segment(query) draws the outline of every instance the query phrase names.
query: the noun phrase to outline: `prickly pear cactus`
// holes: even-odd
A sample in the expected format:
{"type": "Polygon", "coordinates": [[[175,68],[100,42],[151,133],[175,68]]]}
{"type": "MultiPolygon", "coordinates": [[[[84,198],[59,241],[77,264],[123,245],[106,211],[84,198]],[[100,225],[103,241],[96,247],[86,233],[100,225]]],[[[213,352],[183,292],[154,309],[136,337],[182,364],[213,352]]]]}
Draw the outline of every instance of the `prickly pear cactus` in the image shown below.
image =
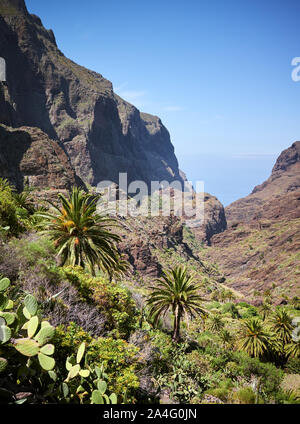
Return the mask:
{"type": "Polygon", "coordinates": [[[82,360],[84,357],[86,346],[84,342],[79,346],[79,348],[76,357],[76,359],[72,357],[68,357],[66,363],[66,368],[69,372],[66,380],[64,381],[68,382],[72,379],[79,375],[84,378],[85,378],[89,377],[90,373],[90,369],[82,369],[80,364],[82,360]]]}
{"type": "MultiPolygon", "coordinates": [[[[82,343],[79,347],[77,353],[66,360],[66,371],[54,369],[56,365],[54,357],[55,347],[50,343],[55,333],[55,328],[48,322],[41,319],[37,301],[30,293],[16,309],[13,301],[8,296],[10,281],[4,277],[0,282],[0,375],[10,369],[10,360],[14,361],[11,368],[18,368],[17,378],[38,377],[39,381],[38,385],[41,385],[41,376],[47,376],[46,392],[57,396],[59,402],[70,403],[74,402],[100,404],[117,404],[117,396],[113,393],[108,396],[107,392],[106,374],[103,367],[92,368],[87,364],[86,355],[86,344],[82,343]],[[47,372],[41,373],[40,367],[47,372]],[[49,377],[52,382],[49,384],[49,377]]],[[[23,399],[19,400],[10,392],[14,403],[24,403],[23,399]]]]}
{"type": "MultiPolygon", "coordinates": [[[[44,321],[40,323],[38,316],[35,315],[30,317],[28,321],[23,325],[22,329],[27,331],[27,338],[21,339],[16,339],[14,343],[17,350],[25,356],[32,357],[37,356],[41,367],[47,371],[51,371],[55,366],[55,361],[52,357],[55,349],[54,345],[49,344],[55,333],[55,328],[51,326],[48,322],[44,321]]],[[[35,299],[32,295],[26,297],[24,301],[27,314],[37,313],[37,304],[35,299]]]]}
{"type": "Polygon", "coordinates": [[[68,357],[66,361],[66,368],[68,372],[68,375],[61,387],[61,393],[67,402],[70,402],[74,395],[79,398],[81,403],[85,403],[85,398],[89,395],[89,403],[96,404],[117,404],[117,397],[114,393],[109,396],[106,394],[107,386],[105,379],[107,376],[104,371],[103,367],[95,367],[94,369],[87,365],[85,356],[86,346],[83,342],[78,349],[76,357],[68,357]],[[71,389],[74,387],[74,380],[78,381],[78,385],[74,394],[71,389]],[[81,368],[81,363],[85,363],[85,368],[81,368]]]}
{"type": "Polygon", "coordinates": [[[18,352],[28,358],[37,357],[41,367],[48,372],[53,369],[55,365],[55,361],[52,357],[54,350],[54,346],[48,343],[53,337],[55,332],[55,328],[45,321],[41,322],[37,314],[38,310],[38,303],[34,296],[29,294],[25,297],[23,306],[18,308],[17,313],[10,311],[14,308],[14,303],[8,297],[6,293],[10,285],[9,279],[5,278],[0,280],[0,344],[3,345],[13,340],[13,345],[18,352]],[[25,332],[24,337],[20,338],[21,332],[25,332]]]}

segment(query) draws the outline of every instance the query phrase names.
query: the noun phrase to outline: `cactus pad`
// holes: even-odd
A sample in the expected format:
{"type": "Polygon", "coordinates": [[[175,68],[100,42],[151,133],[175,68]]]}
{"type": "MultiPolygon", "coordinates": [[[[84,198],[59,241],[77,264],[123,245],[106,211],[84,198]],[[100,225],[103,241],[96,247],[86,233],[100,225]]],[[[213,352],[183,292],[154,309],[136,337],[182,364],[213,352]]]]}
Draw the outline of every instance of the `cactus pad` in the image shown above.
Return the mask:
{"type": "Polygon", "coordinates": [[[29,294],[25,297],[24,302],[26,308],[32,316],[36,314],[38,306],[37,301],[34,296],[33,296],[29,294]]]}
{"type": "Polygon", "coordinates": [[[50,344],[46,344],[48,345],[43,346],[40,350],[41,353],[45,355],[53,355],[55,349],[54,345],[50,344]]]}
{"type": "Polygon", "coordinates": [[[1,325],[0,328],[0,343],[3,344],[10,340],[11,336],[11,332],[10,328],[5,325],[1,325]]]}
{"type": "Polygon", "coordinates": [[[4,291],[8,288],[10,284],[10,280],[8,278],[4,278],[0,280],[0,292],[3,291],[4,291]]]}
{"type": "Polygon", "coordinates": [[[42,346],[49,342],[53,337],[55,333],[55,328],[51,326],[46,326],[42,328],[41,329],[37,335],[36,334],[35,340],[38,342],[39,346],[42,346]]]}
{"type": "Polygon", "coordinates": [[[27,325],[27,329],[28,337],[31,338],[34,336],[37,330],[39,324],[39,320],[37,316],[34,316],[28,321],[27,325]]]}
{"type": "Polygon", "coordinates": [[[36,356],[39,352],[39,347],[38,343],[31,339],[20,339],[16,341],[15,349],[25,356],[31,357],[36,356]]]}
{"type": "Polygon", "coordinates": [[[42,353],[39,353],[38,355],[38,359],[41,366],[44,370],[49,371],[53,370],[53,369],[55,366],[55,361],[53,358],[42,353]]]}
{"type": "Polygon", "coordinates": [[[91,399],[93,404],[104,404],[104,400],[102,395],[100,391],[98,390],[94,390],[92,393],[92,397],[91,399]]]}
{"type": "Polygon", "coordinates": [[[76,360],[76,361],[78,365],[81,361],[84,355],[85,351],[85,343],[83,342],[80,346],[78,350],[76,360]]]}
{"type": "Polygon", "coordinates": [[[4,358],[0,357],[0,375],[5,370],[8,364],[8,361],[4,358]]]}

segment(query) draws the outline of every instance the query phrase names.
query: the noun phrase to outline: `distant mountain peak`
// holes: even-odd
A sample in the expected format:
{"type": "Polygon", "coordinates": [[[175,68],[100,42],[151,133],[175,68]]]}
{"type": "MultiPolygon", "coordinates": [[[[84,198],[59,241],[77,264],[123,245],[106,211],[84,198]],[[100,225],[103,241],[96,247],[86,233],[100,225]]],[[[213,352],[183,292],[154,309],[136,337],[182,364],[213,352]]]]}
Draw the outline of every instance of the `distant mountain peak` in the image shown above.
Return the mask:
{"type": "Polygon", "coordinates": [[[255,187],[250,195],[234,202],[226,208],[226,216],[229,224],[237,222],[247,222],[252,219],[271,218],[282,219],[288,217],[295,218],[300,216],[300,141],[296,141],[288,148],[282,151],[277,159],[272,171],[271,176],[263,183],[255,187]]]}
{"type": "Polygon", "coordinates": [[[272,174],[279,171],[284,171],[292,165],[296,163],[296,162],[300,162],[300,141],[296,141],[288,148],[283,151],[278,158],[273,168],[272,173],[272,174]]]}

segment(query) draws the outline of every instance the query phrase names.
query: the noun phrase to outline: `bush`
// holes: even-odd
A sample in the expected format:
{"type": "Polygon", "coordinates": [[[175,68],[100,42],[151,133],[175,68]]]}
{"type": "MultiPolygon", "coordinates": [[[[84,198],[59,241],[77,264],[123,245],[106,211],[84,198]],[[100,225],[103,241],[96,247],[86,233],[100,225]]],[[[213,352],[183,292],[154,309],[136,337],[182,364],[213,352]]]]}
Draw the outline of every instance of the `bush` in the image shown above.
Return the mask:
{"type": "Polygon", "coordinates": [[[257,309],[253,306],[248,304],[245,302],[240,302],[237,306],[240,308],[239,311],[240,314],[242,319],[250,318],[258,315],[257,309]]]}
{"type": "Polygon", "coordinates": [[[282,370],[277,368],[273,364],[269,363],[265,363],[261,362],[258,358],[250,358],[247,354],[239,352],[233,354],[234,360],[238,364],[239,368],[239,375],[250,379],[252,375],[256,376],[261,377],[261,390],[265,395],[266,398],[275,395],[279,388],[281,382],[283,378],[284,374],[282,370]]]}
{"type": "Polygon", "coordinates": [[[8,227],[8,232],[13,235],[17,235],[23,228],[21,224],[18,219],[17,212],[17,205],[13,194],[13,190],[8,181],[0,178],[0,227],[8,227]]]}
{"type": "Polygon", "coordinates": [[[240,318],[240,315],[238,310],[235,304],[231,303],[226,303],[222,308],[223,313],[230,313],[232,318],[240,318]]]}
{"type": "Polygon", "coordinates": [[[108,331],[112,331],[112,335],[127,339],[130,333],[137,325],[139,318],[139,312],[137,311],[135,303],[128,289],[113,281],[110,282],[106,279],[102,277],[92,277],[81,268],[69,266],[62,269],[64,276],[76,287],[83,301],[95,304],[101,311],[106,314],[107,320],[108,331]]]}
{"type": "Polygon", "coordinates": [[[227,399],[229,394],[229,390],[227,388],[223,387],[217,387],[219,388],[211,389],[209,390],[205,392],[205,393],[213,396],[225,402],[227,399]]]}
{"type": "Polygon", "coordinates": [[[240,403],[245,404],[254,404],[256,399],[256,396],[251,387],[245,387],[234,393],[233,398],[239,401],[240,403]]]}
{"type": "Polygon", "coordinates": [[[171,336],[168,335],[159,330],[156,329],[149,332],[151,342],[159,351],[160,355],[159,360],[154,362],[154,367],[157,373],[167,372],[170,366],[170,360],[172,357],[174,346],[172,341],[171,336]]]}
{"type": "Polygon", "coordinates": [[[290,357],[287,362],[285,366],[285,370],[287,373],[294,374],[300,374],[300,358],[292,358],[290,357]]]}
{"type": "Polygon", "coordinates": [[[86,342],[88,347],[87,360],[90,365],[95,366],[104,365],[109,379],[109,390],[114,392],[121,397],[127,392],[127,399],[134,402],[134,394],[139,385],[138,379],[134,372],[137,366],[137,360],[138,348],[121,339],[103,338],[94,339],[80,327],[73,323],[68,326],[57,326],[54,342],[56,347],[56,355],[58,363],[62,364],[66,357],[74,354],[82,342],[86,342]]]}
{"type": "Polygon", "coordinates": [[[22,262],[26,262],[27,266],[46,265],[55,265],[55,250],[52,243],[49,239],[45,237],[41,237],[35,234],[23,237],[22,239],[18,239],[12,240],[10,244],[14,249],[16,254],[22,262]]]}

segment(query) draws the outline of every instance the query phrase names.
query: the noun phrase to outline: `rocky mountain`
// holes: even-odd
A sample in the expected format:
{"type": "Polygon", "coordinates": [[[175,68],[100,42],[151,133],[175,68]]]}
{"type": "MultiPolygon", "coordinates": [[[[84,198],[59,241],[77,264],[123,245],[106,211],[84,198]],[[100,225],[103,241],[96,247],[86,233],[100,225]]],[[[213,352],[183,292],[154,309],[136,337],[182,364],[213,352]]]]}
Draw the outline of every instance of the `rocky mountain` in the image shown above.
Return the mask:
{"type": "Polygon", "coordinates": [[[250,195],[231,204],[225,209],[229,228],[221,234],[215,234],[211,239],[211,247],[205,250],[202,257],[218,265],[220,272],[223,272],[228,286],[243,293],[246,297],[260,303],[264,293],[268,291],[273,295],[275,301],[282,302],[284,296],[300,296],[300,155],[300,142],[298,141],[281,153],[274,166],[270,178],[262,184],[254,188],[250,195]]]}
{"type": "Polygon", "coordinates": [[[276,162],[273,168],[271,175],[268,180],[260,185],[255,187],[250,195],[233,203],[226,208],[226,215],[229,225],[239,222],[247,222],[251,219],[260,219],[264,218],[277,219],[281,219],[289,216],[295,218],[300,216],[300,141],[297,141],[281,153],[276,162]]]}
{"type": "Polygon", "coordinates": [[[30,186],[42,189],[69,189],[80,182],[74,171],[66,154],[60,146],[58,142],[50,139],[44,132],[37,128],[27,127],[12,128],[0,124],[0,177],[9,179],[18,190],[23,190],[25,180],[30,186]]]}
{"type": "Polygon", "coordinates": [[[202,224],[193,229],[193,231],[196,237],[200,242],[204,242],[206,244],[210,244],[212,236],[215,234],[221,233],[227,229],[227,222],[224,208],[220,201],[216,197],[211,195],[208,193],[204,193],[204,220],[202,224]]]}
{"type": "MultiPolygon", "coordinates": [[[[76,182],[83,182],[96,186],[99,181],[109,180],[118,185],[120,172],[127,172],[128,181],[141,180],[150,185],[150,181],[185,181],[186,177],[179,169],[169,133],[158,117],[143,113],[114,93],[112,83],[99,74],[78,65],[64,56],[57,46],[53,31],[44,28],[39,17],[28,13],[24,0],[0,0],[0,56],[6,60],[6,83],[0,83],[0,142],[1,150],[0,175],[7,178],[21,190],[25,177],[33,187],[59,189],[68,189],[76,182]]],[[[205,221],[198,230],[198,239],[208,242],[213,234],[225,230],[227,225],[223,207],[215,197],[205,194],[205,221]]]]}
{"type": "Polygon", "coordinates": [[[71,164],[84,182],[95,185],[103,179],[118,182],[118,172],[128,172],[128,181],[140,179],[148,183],[152,180],[182,180],[170,135],[158,117],[143,113],[114,93],[112,84],[101,75],[80,66],[65,57],[58,48],[53,32],[44,28],[39,17],[29,14],[23,0],[0,0],[0,56],[6,60],[7,72],[7,84],[2,87],[0,111],[0,122],[13,127],[25,126],[38,127],[52,139],[58,141],[70,159],[71,164]]]}

